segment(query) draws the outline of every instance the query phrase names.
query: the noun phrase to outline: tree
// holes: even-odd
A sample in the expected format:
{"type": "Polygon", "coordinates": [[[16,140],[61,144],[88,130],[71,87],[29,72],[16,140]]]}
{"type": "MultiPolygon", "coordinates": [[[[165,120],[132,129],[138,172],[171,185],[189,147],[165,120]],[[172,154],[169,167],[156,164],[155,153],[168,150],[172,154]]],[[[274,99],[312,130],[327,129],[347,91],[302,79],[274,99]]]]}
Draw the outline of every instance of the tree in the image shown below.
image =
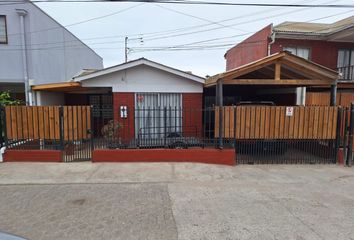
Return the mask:
{"type": "Polygon", "coordinates": [[[19,105],[22,103],[20,102],[22,101],[11,98],[10,93],[7,91],[3,91],[5,92],[0,92],[0,106],[15,105],[19,105]]]}

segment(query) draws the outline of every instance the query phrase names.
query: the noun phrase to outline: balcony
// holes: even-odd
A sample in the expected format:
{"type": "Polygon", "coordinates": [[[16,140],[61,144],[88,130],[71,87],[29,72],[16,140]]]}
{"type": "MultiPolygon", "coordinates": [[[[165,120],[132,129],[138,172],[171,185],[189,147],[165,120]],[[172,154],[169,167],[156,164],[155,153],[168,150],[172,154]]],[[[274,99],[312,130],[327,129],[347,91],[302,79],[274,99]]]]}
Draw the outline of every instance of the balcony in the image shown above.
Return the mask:
{"type": "Polygon", "coordinates": [[[340,74],[339,80],[346,81],[354,81],[354,65],[350,65],[352,66],[338,67],[337,70],[340,74]]]}

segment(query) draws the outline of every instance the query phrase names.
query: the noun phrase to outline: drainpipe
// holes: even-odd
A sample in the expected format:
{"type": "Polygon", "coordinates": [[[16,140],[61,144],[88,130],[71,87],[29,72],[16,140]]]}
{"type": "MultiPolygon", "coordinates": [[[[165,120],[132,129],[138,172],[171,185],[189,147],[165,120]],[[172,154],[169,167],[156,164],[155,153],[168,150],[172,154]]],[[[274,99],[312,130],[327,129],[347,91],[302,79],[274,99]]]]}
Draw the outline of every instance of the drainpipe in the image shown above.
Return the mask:
{"type": "Polygon", "coordinates": [[[29,92],[30,92],[29,85],[28,67],[27,58],[27,53],[26,40],[25,33],[26,35],[25,28],[25,17],[28,13],[26,10],[22,9],[16,9],[16,11],[20,18],[21,36],[22,57],[23,69],[23,73],[25,88],[26,105],[30,105],[29,92]]]}
{"type": "Polygon", "coordinates": [[[331,85],[330,100],[330,106],[336,106],[337,102],[336,104],[337,88],[337,80],[335,83],[331,85]]]}
{"type": "Polygon", "coordinates": [[[268,50],[267,55],[269,56],[271,52],[271,45],[274,44],[275,40],[275,32],[273,30],[273,25],[271,25],[271,35],[269,36],[271,41],[268,43],[268,50]]]}

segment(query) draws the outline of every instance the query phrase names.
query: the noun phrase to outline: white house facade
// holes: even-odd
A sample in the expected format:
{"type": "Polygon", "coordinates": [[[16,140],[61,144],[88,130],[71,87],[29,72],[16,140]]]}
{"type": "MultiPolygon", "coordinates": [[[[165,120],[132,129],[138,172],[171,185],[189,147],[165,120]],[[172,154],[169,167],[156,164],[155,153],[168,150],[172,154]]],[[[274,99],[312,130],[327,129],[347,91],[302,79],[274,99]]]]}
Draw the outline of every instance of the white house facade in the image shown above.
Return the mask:
{"type": "Polygon", "coordinates": [[[35,104],[35,101],[30,92],[30,85],[64,82],[73,77],[83,69],[103,69],[103,61],[101,57],[64,27],[48,15],[36,5],[26,0],[19,0],[19,3],[13,4],[0,4],[0,91],[8,90],[26,99],[27,104],[35,104]]]}

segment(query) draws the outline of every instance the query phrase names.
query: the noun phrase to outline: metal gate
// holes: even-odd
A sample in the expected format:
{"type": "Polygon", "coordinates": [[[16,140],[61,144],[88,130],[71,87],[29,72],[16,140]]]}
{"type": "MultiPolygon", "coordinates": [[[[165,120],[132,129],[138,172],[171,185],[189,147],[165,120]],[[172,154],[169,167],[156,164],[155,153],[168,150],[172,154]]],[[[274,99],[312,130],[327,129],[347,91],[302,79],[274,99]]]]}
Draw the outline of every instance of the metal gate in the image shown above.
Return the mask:
{"type": "Polygon", "coordinates": [[[295,164],[336,163],[340,144],[340,134],[342,110],[337,107],[323,106],[306,107],[298,106],[287,107],[273,106],[233,106],[231,107],[216,108],[215,119],[215,136],[220,139],[219,143],[224,143],[226,138],[232,141],[236,150],[237,163],[246,164],[283,164],[281,163],[295,164]]]}
{"type": "Polygon", "coordinates": [[[93,135],[91,127],[92,119],[92,112],[90,106],[66,106],[59,109],[63,112],[60,114],[61,118],[61,129],[62,135],[63,157],[64,162],[91,160],[91,158],[93,147],[93,135]]]}

